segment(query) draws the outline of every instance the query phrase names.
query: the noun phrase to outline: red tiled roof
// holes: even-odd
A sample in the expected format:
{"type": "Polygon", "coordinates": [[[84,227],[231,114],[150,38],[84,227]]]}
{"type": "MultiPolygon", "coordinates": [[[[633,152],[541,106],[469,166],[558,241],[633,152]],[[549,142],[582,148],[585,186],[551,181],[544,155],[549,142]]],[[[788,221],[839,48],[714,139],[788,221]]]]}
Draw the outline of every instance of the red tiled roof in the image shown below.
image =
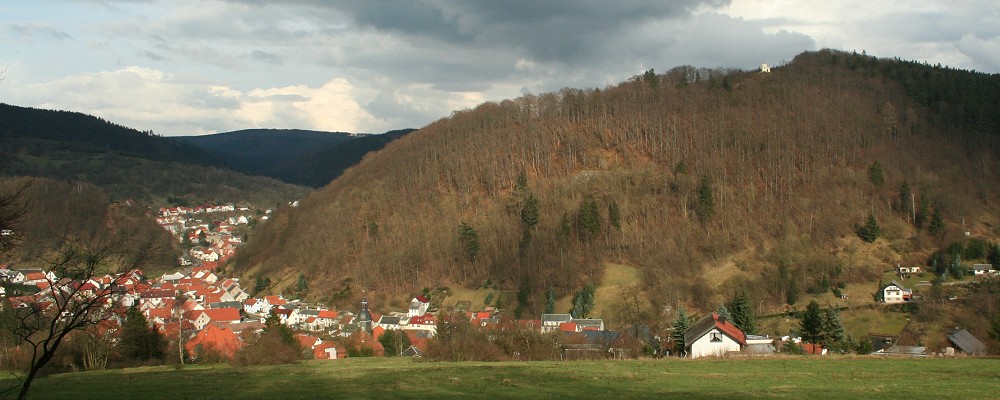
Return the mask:
{"type": "Polygon", "coordinates": [[[429,303],[429,299],[422,295],[416,297],[416,300],[423,303],[429,303]]]}
{"type": "Polygon", "coordinates": [[[577,330],[577,324],[573,322],[565,322],[559,324],[559,330],[563,332],[576,332],[577,330]]]}
{"type": "Polygon", "coordinates": [[[217,309],[212,309],[202,310],[202,312],[206,313],[212,321],[220,322],[223,321],[232,321],[239,322],[241,318],[240,315],[239,310],[235,308],[221,308],[217,309]]]}
{"type": "Polygon", "coordinates": [[[718,329],[729,336],[742,345],[745,346],[747,345],[745,333],[726,319],[720,319],[716,313],[713,313],[712,316],[715,321],[715,324],[718,329]]]}
{"type": "Polygon", "coordinates": [[[302,349],[312,349],[316,344],[319,339],[317,337],[305,334],[296,334],[295,337],[299,344],[302,349]]]}
{"type": "Polygon", "coordinates": [[[324,310],[319,312],[318,317],[320,318],[333,319],[337,317],[339,312],[327,310],[324,310]]]}
{"type": "Polygon", "coordinates": [[[195,354],[200,344],[202,351],[210,350],[219,351],[217,352],[230,359],[242,345],[242,343],[236,334],[228,328],[220,328],[214,324],[210,324],[193,338],[187,342],[185,346],[190,354],[195,354]]]}

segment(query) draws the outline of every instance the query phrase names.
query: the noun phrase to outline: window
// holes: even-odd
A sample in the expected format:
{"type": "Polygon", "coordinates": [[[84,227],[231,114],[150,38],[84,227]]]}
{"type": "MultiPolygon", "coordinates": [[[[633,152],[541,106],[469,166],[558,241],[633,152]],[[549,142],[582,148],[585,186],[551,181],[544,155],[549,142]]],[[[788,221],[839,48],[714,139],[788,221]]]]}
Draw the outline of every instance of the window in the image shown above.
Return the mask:
{"type": "Polygon", "coordinates": [[[722,342],[722,337],[721,333],[717,332],[711,332],[710,335],[710,341],[713,342],[722,342]]]}

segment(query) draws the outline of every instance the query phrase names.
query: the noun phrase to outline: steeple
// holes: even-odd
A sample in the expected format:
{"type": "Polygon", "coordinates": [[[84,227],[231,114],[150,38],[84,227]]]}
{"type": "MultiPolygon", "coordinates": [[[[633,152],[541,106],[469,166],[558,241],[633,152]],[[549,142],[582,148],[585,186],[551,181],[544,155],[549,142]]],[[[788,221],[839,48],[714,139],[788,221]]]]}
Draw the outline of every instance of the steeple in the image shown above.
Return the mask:
{"type": "Polygon", "coordinates": [[[361,300],[361,309],[358,315],[358,323],[359,327],[369,333],[372,333],[373,328],[372,319],[370,312],[368,309],[368,304],[367,300],[364,296],[361,300]]]}

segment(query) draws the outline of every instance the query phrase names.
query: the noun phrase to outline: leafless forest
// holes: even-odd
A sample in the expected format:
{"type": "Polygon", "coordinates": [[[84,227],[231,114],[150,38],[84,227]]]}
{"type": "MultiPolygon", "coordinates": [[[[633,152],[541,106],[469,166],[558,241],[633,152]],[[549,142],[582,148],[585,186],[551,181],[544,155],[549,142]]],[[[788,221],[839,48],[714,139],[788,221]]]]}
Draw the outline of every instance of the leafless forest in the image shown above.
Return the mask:
{"type": "Polygon", "coordinates": [[[871,214],[884,226],[899,226],[908,252],[915,254],[936,250],[956,234],[962,218],[988,229],[1000,222],[995,214],[997,174],[996,115],[949,102],[946,95],[931,98],[944,76],[972,77],[954,90],[972,90],[983,81],[996,85],[997,77],[841,52],[823,51],[804,54],[769,73],[677,67],[665,73],[646,72],[615,86],[596,89],[570,89],[485,104],[455,113],[395,142],[302,201],[300,207],[281,210],[254,235],[229,268],[249,276],[297,276],[298,270],[313,278],[314,297],[352,303],[365,290],[384,290],[388,293],[415,293],[425,287],[476,286],[489,279],[510,290],[526,286],[536,299],[550,286],[562,295],[600,278],[601,266],[608,261],[640,267],[653,306],[682,303],[694,304],[727,289],[748,288],[761,300],[780,304],[790,290],[803,290],[820,277],[849,283],[875,279],[882,266],[849,265],[831,258],[838,238],[850,237],[871,214]],[[923,202],[942,213],[947,229],[934,235],[913,226],[913,212],[901,212],[899,189],[904,181],[923,202]],[[754,279],[714,283],[712,269],[736,253],[746,254],[754,279]],[[537,219],[525,218],[526,204],[537,200],[537,219]],[[877,161],[885,182],[874,182],[870,169],[877,161]]]}

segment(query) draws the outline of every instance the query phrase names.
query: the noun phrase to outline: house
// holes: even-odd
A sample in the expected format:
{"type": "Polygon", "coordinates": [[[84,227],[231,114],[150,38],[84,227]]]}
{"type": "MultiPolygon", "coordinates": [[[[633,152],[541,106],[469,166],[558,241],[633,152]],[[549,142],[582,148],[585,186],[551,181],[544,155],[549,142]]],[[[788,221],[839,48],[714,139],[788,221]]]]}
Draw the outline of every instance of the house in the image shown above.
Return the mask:
{"type": "Polygon", "coordinates": [[[605,330],[603,319],[595,318],[575,318],[570,321],[575,323],[579,331],[601,331],[605,330]]]}
{"type": "Polygon", "coordinates": [[[908,302],[912,300],[912,290],[906,288],[894,281],[890,283],[883,285],[876,294],[876,301],[883,302],[889,304],[908,302]]]}
{"type": "Polygon", "coordinates": [[[184,313],[184,318],[190,321],[194,324],[196,329],[200,330],[204,329],[211,322],[226,325],[233,323],[237,323],[241,321],[239,310],[234,308],[221,308],[217,309],[192,310],[184,313]]]}
{"type": "MultiPolygon", "coordinates": [[[[564,359],[601,359],[609,356],[619,358],[623,352],[614,345],[620,341],[621,332],[613,331],[606,331],[588,330],[575,332],[563,331],[564,343],[562,347],[563,355],[564,359]]],[[[570,322],[562,324],[566,326],[574,323],[570,322]]]]}
{"type": "Polygon", "coordinates": [[[410,317],[421,316],[427,313],[429,306],[429,299],[422,295],[420,296],[414,297],[411,301],[408,313],[407,315],[410,317]]]}
{"type": "Polygon", "coordinates": [[[909,274],[913,273],[913,274],[922,272],[921,271],[921,267],[919,266],[909,266],[911,267],[897,265],[897,272],[900,274],[909,274]]]}
{"type": "Polygon", "coordinates": [[[987,347],[967,330],[965,328],[960,330],[956,330],[948,334],[948,341],[953,344],[955,348],[964,353],[972,355],[987,355],[987,347]]]}
{"type": "Polygon", "coordinates": [[[767,65],[769,64],[761,64],[759,69],[761,73],[770,73],[770,67],[767,65]]]}
{"type": "Polygon", "coordinates": [[[739,352],[748,346],[745,333],[724,318],[715,313],[711,313],[694,324],[683,333],[686,352],[691,359],[708,356],[721,356],[733,352],[739,352]]]}
{"type": "Polygon", "coordinates": [[[997,271],[993,267],[991,264],[974,264],[971,271],[973,276],[985,276],[996,275],[997,271]]]}
{"type": "Polygon", "coordinates": [[[430,332],[430,336],[432,337],[436,334],[437,326],[437,319],[433,315],[427,314],[422,315],[409,318],[408,322],[404,329],[411,330],[425,330],[430,332]]]}
{"type": "Polygon", "coordinates": [[[194,358],[205,357],[210,352],[216,352],[218,355],[228,359],[233,357],[238,349],[242,346],[242,342],[236,334],[227,327],[223,328],[213,325],[208,325],[184,345],[187,350],[194,358]]]}
{"type": "Polygon", "coordinates": [[[569,314],[542,314],[541,319],[541,333],[544,333],[558,331],[560,330],[560,324],[572,321],[572,316],[569,314]]]}
{"type": "Polygon", "coordinates": [[[746,334],[747,352],[751,354],[770,354],[775,353],[776,347],[774,344],[774,339],[766,335],[754,335],[746,334]]]}

